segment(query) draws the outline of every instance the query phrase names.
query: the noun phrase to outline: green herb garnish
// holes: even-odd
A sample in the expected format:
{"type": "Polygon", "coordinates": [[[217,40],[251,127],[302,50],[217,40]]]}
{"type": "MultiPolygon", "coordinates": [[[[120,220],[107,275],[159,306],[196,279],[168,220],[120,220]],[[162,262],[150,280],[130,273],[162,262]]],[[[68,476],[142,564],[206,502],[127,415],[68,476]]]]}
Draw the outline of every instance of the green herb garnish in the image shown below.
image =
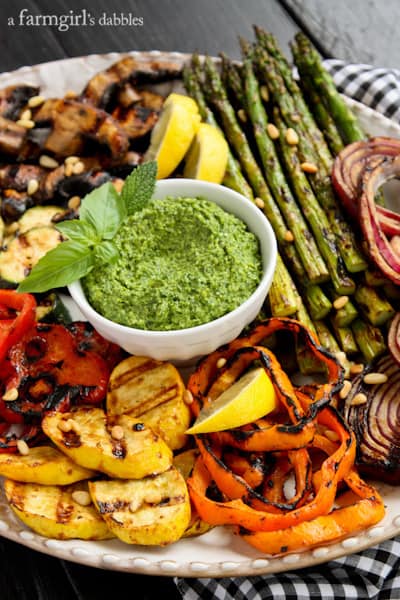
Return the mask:
{"type": "Polygon", "coordinates": [[[63,242],[45,254],[32,269],[30,273],[18,286],[18,291],[41,293],[53,288],[66,286],[88,274],[96,265],[114,262],[119,256],[118,249],[112,241],[123,221],[129,216],[145,207],[154,193],[157,170],[157,162],[149,162],[137,167],[126,179],[120,195],[109,182],[95,189],[83,198],[80,209],[80,218],[59,223],[55,226],[68,240],[63,242]]]}

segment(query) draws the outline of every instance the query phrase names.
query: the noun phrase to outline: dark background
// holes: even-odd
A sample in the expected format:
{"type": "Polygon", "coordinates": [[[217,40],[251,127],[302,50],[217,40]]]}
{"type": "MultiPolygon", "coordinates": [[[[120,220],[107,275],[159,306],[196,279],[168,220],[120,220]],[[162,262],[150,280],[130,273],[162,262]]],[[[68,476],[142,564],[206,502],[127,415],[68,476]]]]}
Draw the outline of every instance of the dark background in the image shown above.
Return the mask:
{"type": "MultiPolygon", "coordinates": [[[[233,57],[239,58],[237,35],[252,38],[252,24],[256,23],[275,33],[284,50],[288,53],[288,42],[299,28],[307,33],[324,56],[341,58],[350,62],[362,62],[389,67],[400,67],[400,45],[399,40],[400,0],[135,0],[104,0],[81,2],[74,0],[2,0],[0,6],[0,71],[12,70],[22,66],[74,56],[115,51],[142,50],[157,50],[190,52],[196,50],[213,55],[222,50],[233,57]],[[33,15],[67,15],[71,9],[76,16],[85,8],[97,21],[105,11],[109,15],[122,13],[143,18],[143,27],[116,26],[72,27],[66,32],[58,31],[56,27],[31,26],[19,27],[19,13],[23,8],[33,15]],[[14,18],[14,26],[9,25],[10,18],[14,18]]],[[[124,597],[142,600],[180,598],[171,579],[132,575],[98,570],[67,562],[32,551],[0,537],[0,600],[85,600],[124,597]]]]}

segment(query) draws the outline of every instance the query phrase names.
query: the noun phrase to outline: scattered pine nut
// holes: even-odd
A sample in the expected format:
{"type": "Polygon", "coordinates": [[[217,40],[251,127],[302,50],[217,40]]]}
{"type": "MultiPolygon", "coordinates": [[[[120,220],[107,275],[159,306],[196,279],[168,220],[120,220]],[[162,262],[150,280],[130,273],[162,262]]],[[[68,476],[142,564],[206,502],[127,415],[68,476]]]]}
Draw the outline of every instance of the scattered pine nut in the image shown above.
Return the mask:
{"type": "Polygon", "coordinates": [[[267,132],[269,136],[272,140],[275,140],[279,138],[279,130],[274,124],[270,123],[267,126],[267,132]]]}
{"type": "Polygon", "coordinates": [[[35,95],[37,96],[32,96],[28,101],[28,105],[30,108],[34,108],[39,106],[44,103],[45,99],[44,96],[40,95],[35,95]]]}
{"type": "Polygon", "coordinates": [[[301,168],[303,172],[311,174],[315,174],[318,170],[318,166],[313,163],[309,162],[305,162],[301,163],[301,168]]]}
{"type": "Polygon", "coordinates": [[[345,367],[347,362],[347,357],[345,353],[346,352],[340,351],[335,354],[335,356],[336,358],[341,365],[341,366],[345,367]]]}
{"type": "Polygon", "coordinates": [[[32,179],[28,181],[27,190],[28,195],[30,195],[30,196],[36,193],[39,188],[39,183],[36,179],[32,179]]]}
{"type": "Polygon", "coordinates": [[[111,437],[114,439],[119,441],[123,439],[124,437],[124,431],[122,427],[118,425],[116,425],[112,427],[111,432],[111,437]]]}
{"type": "Polygon", "coordinates": [[[76,164],[80,160],[78,156],[74,156],[72,155],[65,158],[64,163],[67,165],[72,164],[70,165],[76,164]]]}
{"type": "Polygon", "coordinates": [[[221,357],[217,362],[216,364],[217,368],[221,368],[226,364],[227,360],[225,358],[221,357]]]}
{"type": "Polygon", "coordinates": [[[65,164],[64,167],[64,173],[66,177],[70,177],[73,173],[74,164],[65,164]]]}
{"type": "Polygon", "coordinates": [[[297,145],[299,142],[299,137],[296,131],[292,128],[288,128],[285,135],[286,142],[290,145],[297,145]]]}
{"type": "Polygon", "coordinates": [[[77,490],[72,493],[72,499],[78,504],[82,506],[89,506],[92,502],[90,494],[86,491],[82,490],[82,491],[77,490]]]}
{"type": "Polygon", "coordinates": [[[32,113],[30,109],[29,108],[25,110],[21,113],[20,117],[20,120],[32,120],[32,113]]]}
{"type": "Polygon", "coordinates": [[[183,400],[185,404],[189,405],[193,403],[193,396],[190,390],[186,389],[183,394],[183,400]]]}
{"type": "Polygon", "coordinates": [[[335,300],[333,303],[333,307],[337,310],[339,310],[345,306],[349,300],[349,297],[344,295],[335,299],[335,300]]]}
{"type": "Polygon", "coordinates": [[[69,208],[73,210],[77,210],[79,207],[81,203],[81,199],[80,196],[73,196],[69,199],[68,204],[68,208],[69,208]]]}
{"type": "Polygon", "coordinates": [[[292,232],[289,230],[287,230],[284,236],[285,241],[289,242],[293,242],[294,241],[294,237],[292,232]]]}
{"type": "Polygon", "coordinates": [[[357,393],[352,400],[351,403],[352,406],[359,406],[367,403],[367,397],[365,394],[361,393],[357,393]]]}
{"type": "Polygon", "coordinates": [[[363,382],[370,385],[387,383],[386,382],[388,381],[388,376],[383,373],[374,372],[366,374],[363,378],[363,382]]]}
{"type": "Polygon", "coordinates": [[[7,402],[8,401],[15,401],[18,397],[18,389],[15,387],[13,387],[6,391],[4,395],[2,397],[3,400],[7,402]]]}
{"type": "Polygon", "coordinates": [[[262,198],[256,197],[255,199],[255,203],[258,208],[263,209],[265,207],[265,203],[262,198]]]}
{"type": "Polygon", "coordinates": [[[85,165],[82,161],[78,161],[73,165],[72,170],[73,174],[77,175],[83,173],[85,169],[85,165]]]}
{"type": "Polygon", "coordinates": [[[33,120],[27,119],[20,119],[16,121],[16,124],[26,129],[31,129],[35,126],[35,122],[33,120]]]}
{"type": "Polygon", "coordinates": [[[239,109],[237,112],[237,114],[240,120],[244,123],[247,121],[247,116],[245,111],[243,110],[245,109],[239,109]]]}
{"type": "Polygon", "coordinates": [[[137,499],[131,501],[129,508],[130,512],[135,513],[141,505],[141,501],[137,498],[137,499]]]}
{"type": "Polygon", "coordinates": [[[325,437],[326,437],[331,441],[335,442],[339,440],[340,439],[337,433],[334,431],[327,429],[326,429],[324,433],[325,433],[325,437]]]}
{"type": "Polygon", "coordinates": [[[39,159],[39,163],[42,167],[50,169],[54,169],[58,167],[59,163],[53,158],[47,155],[41,155],[39,159]]]}
{"type": "Polygon", "coordinates": [[[269,91],[267,86],[266,85],[262,85],[260,88],[260,94],[262,99],[266,102],[268,102],[269,98],[269,91]]]}
{"type": "Polygon", "coordinates": [[[18,450],[21,455],[28,455],[29,453],[29,447],[27,443],[23,440],[18,440],[16,444],[18,450]]]}
{"type": "Polygon", "coordinates": [[[344,380],[342,389],[340,390],[339,395],[340,398],[343,399],[347,398],[352,386],[351,382],[348,380],[344,380]]]}
{"type": "Polygon", "coordinates": [[[364,369],[364,365],[361,363],[353,363],[350,368],[350,372],[352,375],[356,375],[360,374],[363,370],[364,369]]]}
{"type": "Polygon", "coordinates": [[[63,420],[58,423],[58,428],[63,432],[67,433],[71,431],[72,427],[70,420],[63,420]]]}

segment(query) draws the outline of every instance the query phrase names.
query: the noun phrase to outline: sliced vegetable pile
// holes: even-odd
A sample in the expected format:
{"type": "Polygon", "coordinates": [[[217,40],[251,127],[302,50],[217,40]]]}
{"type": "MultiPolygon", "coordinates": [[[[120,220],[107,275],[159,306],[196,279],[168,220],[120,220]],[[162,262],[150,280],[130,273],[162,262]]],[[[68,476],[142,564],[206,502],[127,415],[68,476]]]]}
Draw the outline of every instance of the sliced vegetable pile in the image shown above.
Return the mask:
{"type": "Polygon", "coordinates": [[[337,361],[320,347],[311,333],[296,321],[276,318],[265,321],[240,338],[202,360],[189,380],[188,387],[193,396],[192,410],[196,416],[204,405],[210,405],[248,369],[259,363],[271,379],[279,402],[278,408],[264,418],[235,429],[195,436],[200,454],[188,483],[192,501],[202,519],[214,525],[235,525],[239,534],[252,545],[267,554],[282,554],[334,541],[377,523],[384,515],[384,506],[377,491],[360,479],[354,467],[357,439],[331,404],[334,395],[342,386],[343,370],[337,361]],[[324,367],[327,378],[326,383],[294,387],[274,355],[259,343],[279,331],[290,331],[324,367]],[[290,476],[294,476],[295,490],[291,497],[285,489],[290,476]]]}

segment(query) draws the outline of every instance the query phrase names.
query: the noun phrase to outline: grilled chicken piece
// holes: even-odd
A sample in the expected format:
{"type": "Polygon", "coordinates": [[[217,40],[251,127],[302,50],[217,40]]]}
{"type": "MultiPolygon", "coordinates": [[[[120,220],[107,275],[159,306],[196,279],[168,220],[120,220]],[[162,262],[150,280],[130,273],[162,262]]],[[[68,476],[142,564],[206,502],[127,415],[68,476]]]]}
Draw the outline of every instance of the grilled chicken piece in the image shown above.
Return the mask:
{"type": "Polygon", "coordinates": [[[57,449],[50,446],[40,446],[31,448],[27,455],[4,453],[0,454],[0,475],[4,477],[11,478],[16,481],[41,484],[46,485],[69,485],[78,481],[88,479],[95,476],[95,472],[84,468],[77,465],[64,454],[57,449]]]}
{"type": "Polygon", "coordinates": [[[0,116],[13,120],[17,120],[22,109],[24,108],[31,97],[37,95],[39,91],[38,87],[27,85],[12,85],[0,90],[0,116]]]}
{"type": "Polygon", "coordinates": [[[22,149],[27,131],[24,127],[18,125],[12,120],[0,116],[0,153],[15,156],[17,156],[22,149]]]}
{"type": "Polygon", "coordinates": [[[153,110],[159,112],[161,109],[165,99],[159,94],[149,90],[145,90],[134,87],[131,83],[127,82],[122,87],[118,93],[117,100],[117,106],[124,108],[128,108],[136,104],[153,110]]]}
{"type": "Polygon", "coordinates": [[[70,486],[43,485],[32,483],[20,483],[9,479],[4,482],[5,494],[12,510],[22,521],[38,534],[47,537],[58,539],[71,539],[102,540],[114,537],[101,517],[92,504],[86,506],[79,503],[74,499],[76,492],[87,492],[87,482],[77,483],[70,486]]]}
{"type": "Polygon", "coordinates": [[[121,481],[115,480],[90,482],[89,491],[98,510],[113,533],[124,542],[130,544],[153,545],[160,545],[164,546],[180,539],[189,523],[191,510],[187,487],[183,477],[177,469],[172,466],[169,470],[156,476],[134,481],[121,481]]]}
{"type": "Polygon", "coordinates": [[[48,435],[53,442],[75,462],[86,468],[97,470],[118,478],[139,479],[162,472],[169,468],[172,463],[172,452],[162,439],[140,420],[125,415],[119,416],[107,415],[100,408],[87,408],[83,407],[69,413],[56,412],[47,414],[44,418],[42,424],[43,431],[48,435]],[[65,433],[62,421],[72,420],[73,428],[65,433]],[[122,437],[118,438],[122,432],[122,437]]]}
{"type": "Polygon", "coordinates": [[[116,95],[124,83],[128,81],[134,85],[139,85],[145,83],[154,83],[178,78],[182,69],[181,65],[172,62],[161,60],[154,60],[147,63],[139,62],[134,58],[130,56],[126,56],[107,69],[95,75],[89,82],[83,91],[81,96],[81,100],[97,107],[106,109],[111,106],[116,95]]]}
{"type": "Polygon", "coordinates": [[[139,104],[144,107],[151,109],[157,112],[160,112],[164,103],[165,98],[159,94],[153,92],[148,90],[140,90],[140,97],[139,104]]]}
{"type": "Polygon", "coordinates": [[[132,356],[119,363],[111,373],[107,396],[107,412],[114,415],[127,414],[133,417],[141,419],[162,437],[173,450],[183,447],[187,439],[185,432],[190,422],[190,411],[183,398],[185,389],[181,376],[177,370],[172,364],[151,359],[146,357],[132,356]]]}
{"type": "Polygon", "coordinates": [[[151,131],[158,119],[158,113],[151,109],[138,105],[131,108],[125,109],[121,107],[117,107],[113,112],[112,115],[124,130],[130,139],[142,137],[151,131]]]}

